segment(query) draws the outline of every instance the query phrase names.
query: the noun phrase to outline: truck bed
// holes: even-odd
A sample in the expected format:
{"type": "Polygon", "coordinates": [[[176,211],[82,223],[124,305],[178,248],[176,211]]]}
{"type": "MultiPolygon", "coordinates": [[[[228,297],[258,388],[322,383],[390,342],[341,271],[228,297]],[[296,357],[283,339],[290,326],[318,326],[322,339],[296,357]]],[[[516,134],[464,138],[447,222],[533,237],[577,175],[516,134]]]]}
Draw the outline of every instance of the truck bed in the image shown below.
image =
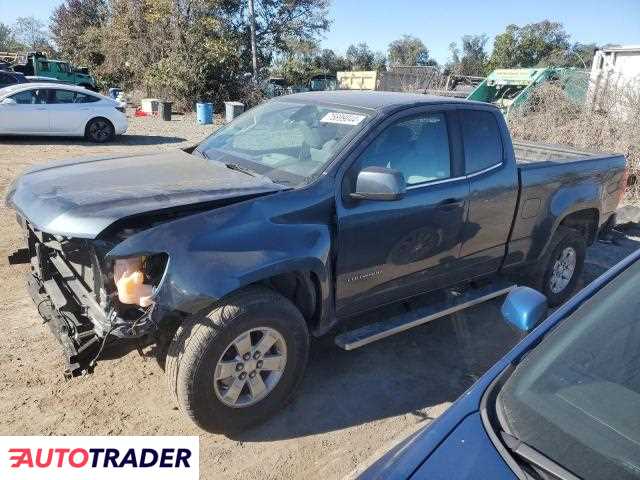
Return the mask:
{"type": "MultiPolygon", "coordinates": [[[[574,222],[593,223],[597,232],[611,218],[618,204],[624,187],[625,157],[619,154],[583,151],[565,146],[520,142],[513,142],[520,187],[518,202],[510,241],[508,258],[506,264],[510,263],[511,258],[524,258],[528,261],[535,261],[542,252],[553,233],[557,222],[571,213],[571,210],[585,212],[582,217],[574,222]],[[520,255],[513,254],[520,251],[520,255]]],[[[587,241],[594,240],[593,234],[587,241]]]]}
{"type": "Polygon", "coordinates": [[[601,158],[610,158],[614,154],[608,153],[574,149],[568,146],[514,141],[513,144],[516,161],[519,165],[526,165],[552,163],[556,164],[561,163],[571,163],[586,160],[593,160],[601,158]]]}

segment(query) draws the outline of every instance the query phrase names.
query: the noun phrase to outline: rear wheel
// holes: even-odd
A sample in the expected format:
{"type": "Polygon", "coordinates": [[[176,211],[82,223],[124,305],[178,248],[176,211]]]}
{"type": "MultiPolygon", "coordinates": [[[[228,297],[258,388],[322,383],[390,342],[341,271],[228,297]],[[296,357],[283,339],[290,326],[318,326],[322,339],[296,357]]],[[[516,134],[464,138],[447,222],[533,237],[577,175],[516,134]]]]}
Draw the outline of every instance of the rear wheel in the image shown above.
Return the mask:
{"type": "Polygon", "coordinates": [[[546,295],[549,305],[556,306],[565,302],[572,294],[583,271],[586,252],[586,242],[579,232],[571,228],[560,226],[554,236],[533,278],[533,286],[546,295]]]}
{"type": "Polygon", "coordinates": [[[85,137],[90,141],[96,143],[104,143],[112,140],[115,136],[115,130],[113,124],[107,119],[99,117],[91,120],[87,125],[85,131],[85,137]]]}
{"type": "Polygon", "coordinates": [[[195,315],[185,321],[176,332],[167,353],[166,368],[168,384],[181,410],[203,429],[210,431],[234,431],[265,419],[279,410],[289,400],[302,379],[306,365],[309,347],[309,338],[306,322],[296,307],[286,298],[268,289],[254,287],[231,296],[206,315],[195,315]]]}

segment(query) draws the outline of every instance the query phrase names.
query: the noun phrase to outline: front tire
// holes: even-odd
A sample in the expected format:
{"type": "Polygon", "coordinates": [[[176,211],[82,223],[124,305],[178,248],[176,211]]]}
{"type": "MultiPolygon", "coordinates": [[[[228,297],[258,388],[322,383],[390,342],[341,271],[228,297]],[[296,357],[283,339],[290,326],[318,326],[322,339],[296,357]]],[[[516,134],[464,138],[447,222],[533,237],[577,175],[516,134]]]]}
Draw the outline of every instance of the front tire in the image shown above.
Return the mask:
{"type": "Polygon", "coordinates": [[[207,314],[190,316],[178,329],[169,347],[166,363],[168,385],[181,410],[199,426],[207,431],[218,432],[236,431],[265,419],[281,409],[292,396],[303,377],[309,352],[309,336],[306,323],[300,312],[288,299],[266,288],[252,287],[231,296],[207,314]]]}
{"type": "Polygon", "coordinates": [[[112,140],[115,136],[115,129],[112,123],[105,118],[99,117],[91,120],[88,123],[85,130],[85,137],[90,141],[94,143],[104,143],[112,140]]]}

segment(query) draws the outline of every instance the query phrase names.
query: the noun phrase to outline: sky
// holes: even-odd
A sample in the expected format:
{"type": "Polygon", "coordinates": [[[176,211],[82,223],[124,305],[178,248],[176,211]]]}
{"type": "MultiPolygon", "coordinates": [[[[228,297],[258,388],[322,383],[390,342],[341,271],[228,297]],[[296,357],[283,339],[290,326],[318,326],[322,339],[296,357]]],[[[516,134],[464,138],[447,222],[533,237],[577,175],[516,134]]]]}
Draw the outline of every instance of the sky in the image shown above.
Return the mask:
{"type": "MultiPolygon", "coordinates": [[[[424,42],[433,57],[443,64],[448,59],[448,45],[466,34],[487,34],[491,43],[495,35],[503,31],[508,24],[522,25],[547,19],[563,23],[573,42],[604,44],[640,44],[640,0],[536,0],[530,1],[460,0],[333,0],[330,10],[332,25],[322,41],[322,46],[344,54],[350,44],[366,41],[373,50],[386,52],[389,43],[405,34],[416,36],[424,42]]],[[[17,17],[33,15],[47,22],[53,9],[62,0],[0,0],[0,22],[11,24],[17,17]]]]}

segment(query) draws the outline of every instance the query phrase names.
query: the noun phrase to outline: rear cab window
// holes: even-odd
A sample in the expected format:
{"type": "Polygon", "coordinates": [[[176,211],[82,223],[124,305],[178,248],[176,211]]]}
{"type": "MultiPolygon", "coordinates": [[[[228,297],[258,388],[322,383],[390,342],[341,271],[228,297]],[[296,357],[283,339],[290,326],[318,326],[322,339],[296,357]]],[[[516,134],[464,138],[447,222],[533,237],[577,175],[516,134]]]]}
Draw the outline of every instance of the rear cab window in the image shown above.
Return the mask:
{"type": "Polygon", "coordinates": [[[492,167],[501,164],[503,160],[503,153],[502,138],[499,126],[495,115],[491,112],[484,110],[464,110],[460,112],[460,121],[463,138],[464,153],[465,159],[465,174],[471,174],[476,173],[492,167]]]}

